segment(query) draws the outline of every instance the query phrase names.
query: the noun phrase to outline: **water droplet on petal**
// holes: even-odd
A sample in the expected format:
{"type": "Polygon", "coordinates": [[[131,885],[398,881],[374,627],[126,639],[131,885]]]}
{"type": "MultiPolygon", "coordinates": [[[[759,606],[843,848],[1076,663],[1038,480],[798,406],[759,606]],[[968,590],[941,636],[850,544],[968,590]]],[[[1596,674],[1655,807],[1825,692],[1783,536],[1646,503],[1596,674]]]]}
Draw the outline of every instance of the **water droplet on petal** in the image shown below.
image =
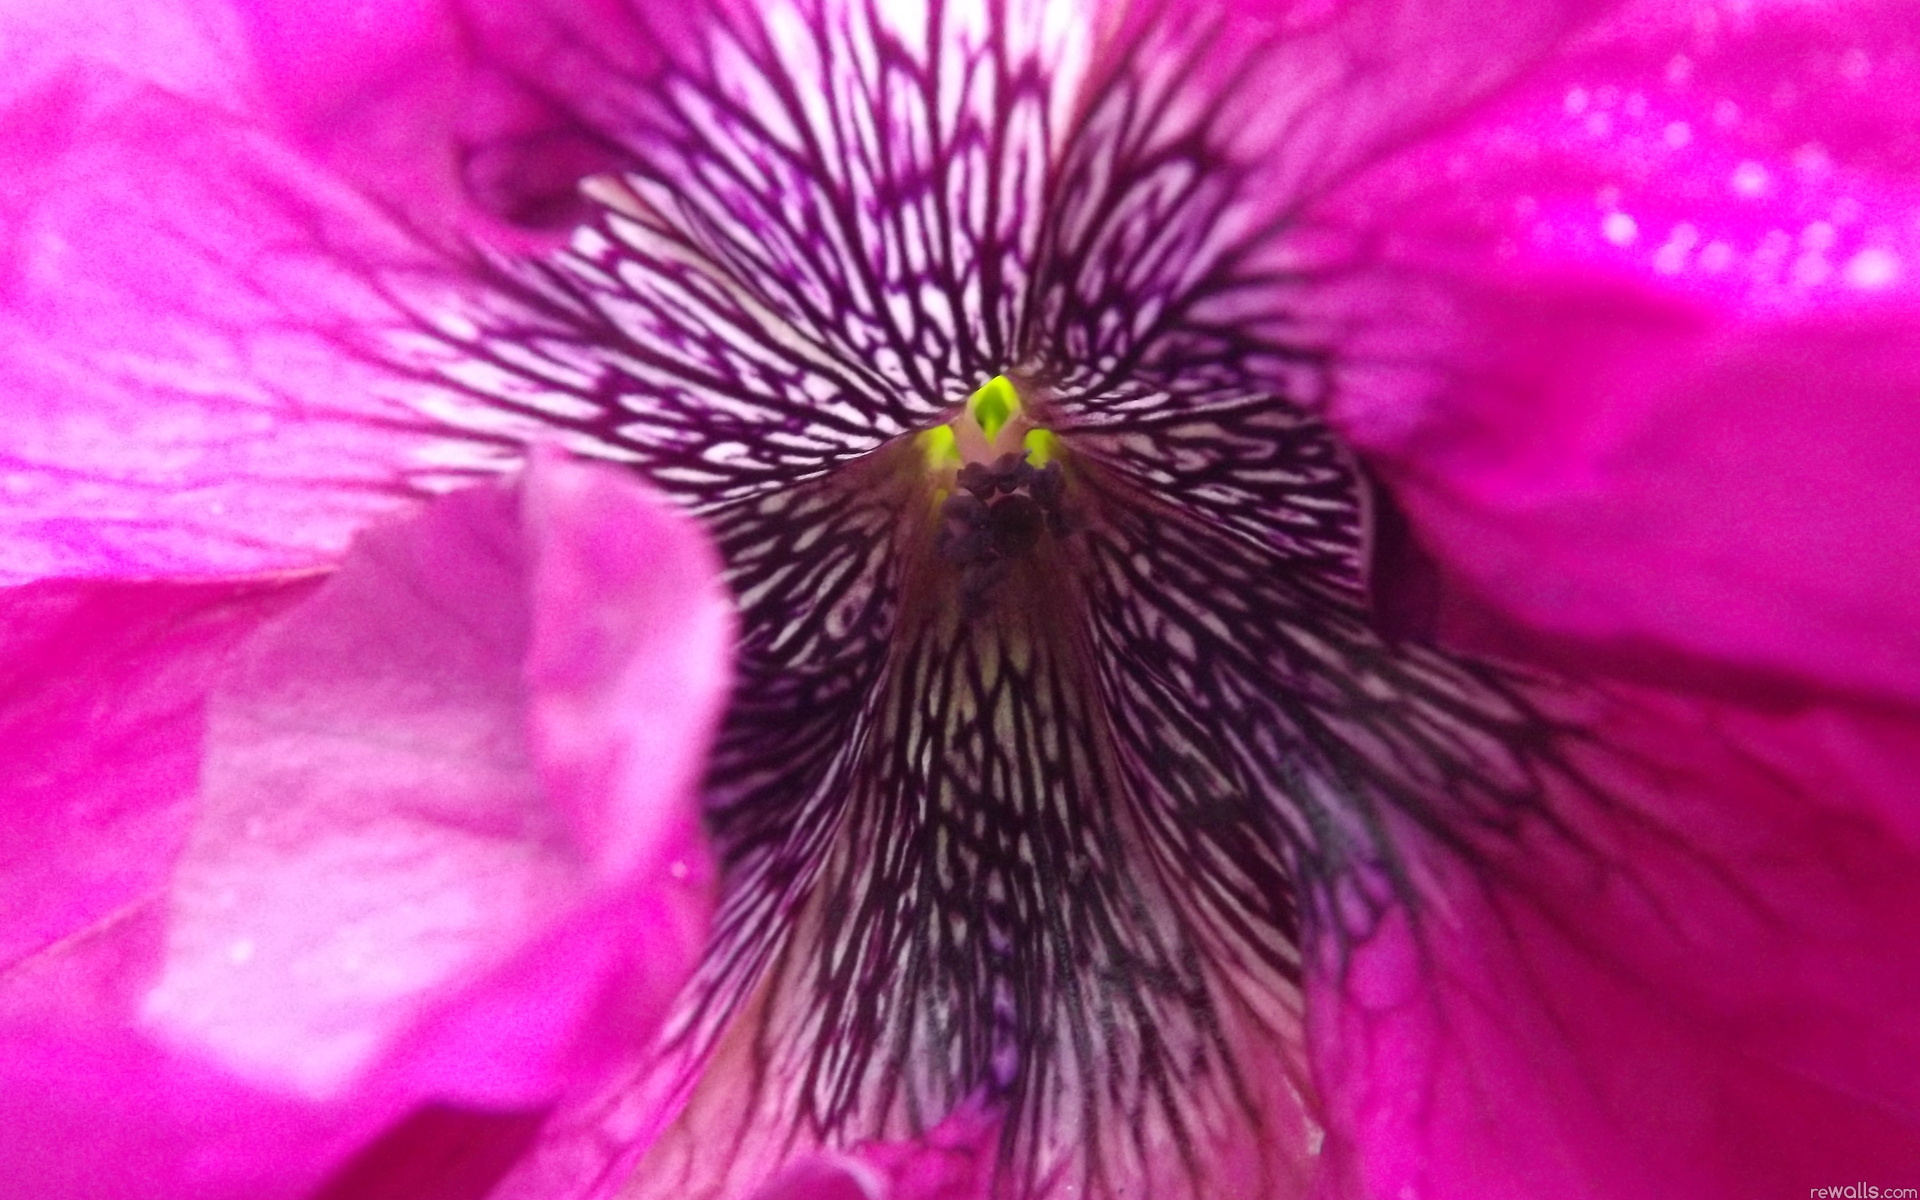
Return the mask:
{"type": "Polygon", "coordinates": [[[1602,234],[1606,240],[1617,246],[1626,246],[1635,241],[1638,235],[1638,224],[1629,214],[1618,212],[1607,214],[1602,223],[1602,234]]]}
{"type": "Polygon", "coordinates": [[[1862,250],[1846,263],[1843,269],[1843,279],[1850,286],[1864,290],[1878,290],[1890,286],[1899,279],[1901,264],[1899,258],[1891,251],[1882,247],[1870,247],[1862,250]]]}
{"type": "Polygon", "coordinates": [[[1766,168],[1757,162],[1748,160],[1740,163],[1734,170],[1730,178],[1729,186],[1736,194],[1746,197],[1757,197],[1762,195],[1768,190],[1770,178],[1766,168]]]}

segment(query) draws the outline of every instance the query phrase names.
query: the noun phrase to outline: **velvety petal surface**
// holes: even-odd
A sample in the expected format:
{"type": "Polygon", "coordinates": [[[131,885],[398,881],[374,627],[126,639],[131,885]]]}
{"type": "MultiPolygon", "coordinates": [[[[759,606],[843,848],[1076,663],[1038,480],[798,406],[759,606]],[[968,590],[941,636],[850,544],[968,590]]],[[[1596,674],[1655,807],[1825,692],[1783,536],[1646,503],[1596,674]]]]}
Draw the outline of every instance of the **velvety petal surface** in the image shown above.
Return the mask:
{"type": "Polygon", "coordinates": [[[21,827],[9,873],[46,876],[40,928],[0,981],[8,1094],[28,1098],[8,1130],[7,1187],[37,1195],[283,1195],[301,1192],[356,1145],[424,1101],[500,1109],[537,1107],[647,1033],[699,948],[711,884],[690,790],[725,683],[730,617],[705,544],[689,525],[620,477],[550,460],[517,487],[457,492],[412,521],[371,530],[331,579],[195,588],[158,584],[34,585],[5,594],[25,622],[38,671],[12,690],[9,716],[45,739],[6,745],[40,758],[8,772],[29,810],[53,810],[43,829],[21,827]]]}
{"type": "Polygon", "coordinates": [[[1852,4],[1811,11],[1794,5],[1635,9],[1464,130],[1385,168],[1318,214],[1332,229],[1377,231],[1329,260],[1327,297],[1352,361],[1333,411],[1380,469],[1436,558],[1523,621],[1635,655],[1649,645],[1911,700],[1920,676],[1920,565],[1905,515],[1920,498],[1909,463],[1920,446],[1920,364],[1912,353],[1920,231],[1913,76],[1920,51],[1906,5],[1852,4]]]}

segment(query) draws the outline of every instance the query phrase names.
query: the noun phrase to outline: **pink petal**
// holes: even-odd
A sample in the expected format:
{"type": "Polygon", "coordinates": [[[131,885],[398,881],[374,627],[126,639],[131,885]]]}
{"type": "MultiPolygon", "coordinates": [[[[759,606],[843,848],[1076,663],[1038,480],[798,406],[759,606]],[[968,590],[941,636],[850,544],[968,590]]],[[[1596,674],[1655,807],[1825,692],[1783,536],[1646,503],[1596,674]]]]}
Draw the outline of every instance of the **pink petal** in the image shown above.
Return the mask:
{"type": "Polygon", "coordinates": [[[1431,551],[1464,587],[1536,627],[1624,649],[1643,645],[1910,698],[1920,684],[1920,547],[1905,529],[1920,486],[1908,465],[1920,444],[1920,362],[1911,349],[1920,305],[1903,264],[1920,259],[1917,123],[1899,73],[1915,67],[1920,33],[1892,7],[1863,5],[1805,18],[1786,5],[1662,26],[1641,15],[1571,58],[1471,128],[1378,172],[1321,212],[1329,226],[1371,231],[1346,264],[1346,282],[1319,293],[1351,367],[1334,414],[1381,469],[1431,551]],[[1892,90],[1876,100],[1846,77],[1859,50],[1892,90]]]}
{"type": "Polygon", "coordinates": [[[519,497],[496,487],[457,492],[412,523],[369,533],[337,576],[303,607],[257,634],[212,700],[196,834],[174,875],[168,961],[146,1013],[174,1035],[208,1047],[239,1069],[313,1095],[329,1095],[397,1053],[442,1096],[512,1104],[551,1093],[575,1034],[637,943],[662,960],[682,963],[696,948],[705,883],[691,789],[724,686],[728,617],[699,537],[624,480],[554,463],[533,472],[519,497]],[[504,1063],[480,1050],[518,1041],[504,1063]]]}
{"type": "Polygon", "coordinates": [[[1609,790],[1605,806],[1568,802],[1562,810],[1594,845],[1591,855],[1537,825],[1510,848],[1441,869],[1418,936],[1402,914],[1344,958],[1328,944],[1330,970],[1311,995],[1310,1022],[1331,1124],[1324,1196],[1516,1199],[1558,1194],[1731,1200],[1840,1181],[1900,1184],[1920,1168],[1920,959],[1909,932],[1920,915],[1920,825],[1906,795],[1916,770],[1913,712],[1843,715],[1807,696],[1789,710],[1759,715],[1691,701],[1631,697],[1595,731],[1612,750],[1593,762],[1609,790]]]}
{"type": "MultiPolygon", "coordinates": [[[[75,846],[37,867],[70,896],[64,942],[35,934],[27,957],[0,978],[0,1072],[10,1093],[36,1097],[19,1128],[92,1147],[81,1159],[98,1165],[49,1192],[66,1159],[0,1156],[0,1192],[284,1195],[309,1186],[347,1151],[425,1100],[531,1111],[645,1037],[700,947],[710,882],[692,792],[708,731],[726,691],[729,605],[715,582],[710,551],[684,519],[672,515],[622,476],[547,460],[518,493],[496,486],[441,500],[419,518],[369,532],[331,580],[244,587],[231,596],[170,585],[96,585],[69,601],[53,584],[9,594],[15,604],[40,604],[39,654],[70,656],[73,684],[13,692],[22,728],[80,752],[7,775],[35,782],[27,797],[104,797],[90,847],[72,805],[45,821],[31,843],[75,846]],[[85,1012],[56,1001],[81,983],[101,995],[85,1012]],[[144,1031],[107,1032],[137,1013],[144,1031]]],[[[418,1116],[401,1143],[433,1144],[418,1116]]]]}
{"type": "Polygon", "coordinates": [[[325,561],[371,516],[409,502],[419,483],[472,468],[474,439],[456,441],[414,410],[408,379],[377,352],[383,336],[415,325],[447,289],[447,267],[352,196],[224,110],[174,97],[92,64],[48,76],[9,104],[0,127],[0,385],[7,397],[7,431],[0,457],[0,580],[59,574],[234,573],[325,561]]]}
{"type": "Polygon", "coordinates": [[[836,1156],[822,1156],[794,1164],[753,1194],[750,1200],[892,1200],[892,1193],[885,1180],[870,1167],[856,1159],[843,1159],[836,1156]]]}
{"type": "MultiPolygon", "coordinates": [[[[1680,648],[1702,659],[1913,698],[1920,692],[1920,549],[1906,533],[1920,487],[1911,465],[1920,453],[1920,421],[1907,401],[1920,389],[1920,358],[1912,352],[1920,309],[1774,326],[1727,339],[1673,337],[1663,360],[1647,344],[1606,357],[1594,346],[1586,380],[1557,388],[1526,418],[1511,409],[1503,430],[1425,447],[1402,495],[1433,550],[1497,603],[1543,629],[1584,639],[1617,663],[1640,642],[1680,648]]],[[[1590,352],[1573,341],[1568,322],[1555,330],[1565,363],[1590,352]]]]}

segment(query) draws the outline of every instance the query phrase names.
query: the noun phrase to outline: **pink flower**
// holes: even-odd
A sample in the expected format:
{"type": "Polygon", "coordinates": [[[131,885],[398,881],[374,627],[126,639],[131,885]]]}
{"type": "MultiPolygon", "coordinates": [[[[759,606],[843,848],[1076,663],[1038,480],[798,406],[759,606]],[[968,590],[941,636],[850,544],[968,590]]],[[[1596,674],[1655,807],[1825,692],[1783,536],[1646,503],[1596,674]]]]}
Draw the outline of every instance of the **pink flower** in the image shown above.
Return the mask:
{"type": "Polygon", "coordinates": [[[1913,802],[1920,648],[1914,264],[1920,258],[1920,29],[1901,5],[1307,4],[725,2],[674,15],[591,2],[419,3],[296,14],[262,5],[20,10],[8,102],[6,545],[17,678],[0,704],[20,794],[3,1060],[29,1145],[79,1138],[88,1155],[0,1154],[38,1193],[289,1194],[435,1184],[503,1197],[1722,1197],[1920,1183],[1920,825],[1913,802]],[[737,684],[706,757],[722,629],[699,547],[632,478],[693,509],[716,543],[740,612],[737,684]],[[703,958],[648,1047],[699,920],[685,805],[698,769],[722,882],[703,958]],[[538,463],[520,482],[421,497],[513,467],[530,438],[627,468],[538,463]],[[442,1130],[478,1155],[464,1184],[426,1164],[442,1130]]]}

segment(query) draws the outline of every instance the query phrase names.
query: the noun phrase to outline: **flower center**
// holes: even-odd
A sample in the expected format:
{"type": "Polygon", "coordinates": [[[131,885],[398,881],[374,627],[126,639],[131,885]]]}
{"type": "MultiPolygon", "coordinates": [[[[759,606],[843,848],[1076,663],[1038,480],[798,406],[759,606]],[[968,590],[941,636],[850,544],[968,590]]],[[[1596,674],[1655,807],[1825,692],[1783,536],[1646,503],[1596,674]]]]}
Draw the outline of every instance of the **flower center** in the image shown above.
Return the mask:
{"type": "Polygon", "coordinates": [[[1046,539],[1064,539],[1071,528],[1063,507],[1066,482],[1054,434],[1033,422],[1013,381],[1000,374],[975,391],[955,420],[917,435],[932,482],[939,525],[934,547],[943,561],[958,569],[962,616],[976,616],[1015,564],[1036,551],[1046,539]]]}
{"type": "Polygon", "coordinates": [[[657,1086],[687,1106],[627,1194],[653,1200],[744,1196],[792,1152],[916,1137],[975,1105],[1001,1122],[993,1194],[1012,1200],[1298,1194],[1314,1116],[1300,1021],[1309,928],[1324,946],[1367,936],[1392,906],[1412,904],[1422,875],[1396,838],[1411,829],[1461,851],[1514,825],[1558,772],[1560,731],[1509,673],[1381,636],[1369,605],[1373,505],[1358,466],[1319,415],[1339,382],[1337,348],[1316,342],[1290,291],[1310,282],[1266,253],[1285,229],[1260,219],[1221,107],[1183,81],[1225,79],[1207,37],[1153,21],[1114,44],[1083,88],[1058,85],[1063,49],[1036,18],[1068,5],[746,5],[642,99],[628,169],[593,186],[603,211],[556,260],[499,269],[519,308],[449,355],[497,414],[536,413],[679,498],[709,522],[742,612],[736,690],[704,787],[726,880],[709,953],[665,1037],[657,1086]],[[955,409],[960,389],[1013,362],[1032,370],[990,378],[955,409]]]}

